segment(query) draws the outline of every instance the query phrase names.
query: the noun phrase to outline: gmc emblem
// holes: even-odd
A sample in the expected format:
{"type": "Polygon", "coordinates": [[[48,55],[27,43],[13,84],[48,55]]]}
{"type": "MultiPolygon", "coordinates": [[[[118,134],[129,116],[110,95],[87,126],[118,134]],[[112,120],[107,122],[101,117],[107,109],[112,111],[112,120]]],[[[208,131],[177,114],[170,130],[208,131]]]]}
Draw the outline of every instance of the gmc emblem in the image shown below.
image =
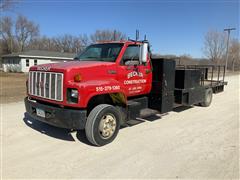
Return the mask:
{"type": "Polygon", "coordinates": [[[41,66],[36,68],[38,69],[36,70],[43,71],[48,71],[52,68],[49,66],[41,66]]]}

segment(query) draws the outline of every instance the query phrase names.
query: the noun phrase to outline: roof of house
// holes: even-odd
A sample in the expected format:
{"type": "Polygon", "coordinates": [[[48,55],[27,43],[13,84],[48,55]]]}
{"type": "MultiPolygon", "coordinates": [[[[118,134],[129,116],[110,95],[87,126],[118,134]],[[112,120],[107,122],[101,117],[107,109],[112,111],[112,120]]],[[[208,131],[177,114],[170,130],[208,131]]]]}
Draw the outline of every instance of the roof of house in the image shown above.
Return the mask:
{"type": "Polygon", "coordinates": [[[74,58],[76,54],[72,53],[55,52],[53,51],[36,50],[35,50],[28,50],[30,51],[20,52],[15,52],[11,54],[4,55],[2,56],[3,58],[10,57],[31,57],[35,58],[39,57],[42,58],[59,59],[72,59],[74,58]]]}

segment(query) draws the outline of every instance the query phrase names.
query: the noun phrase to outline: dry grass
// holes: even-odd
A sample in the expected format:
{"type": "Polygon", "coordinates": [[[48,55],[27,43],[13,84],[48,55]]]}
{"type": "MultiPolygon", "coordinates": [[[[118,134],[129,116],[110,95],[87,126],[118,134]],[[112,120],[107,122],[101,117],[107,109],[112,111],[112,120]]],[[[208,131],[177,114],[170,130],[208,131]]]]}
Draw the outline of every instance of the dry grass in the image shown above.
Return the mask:
{"type": "Polygon", "coordinates": [[[27,74],[21,73],[8,73],[0,72],[0,103],[8,103],[12,102],[23,101],[23,100],[26,95],[26,84],[27,74]]]}

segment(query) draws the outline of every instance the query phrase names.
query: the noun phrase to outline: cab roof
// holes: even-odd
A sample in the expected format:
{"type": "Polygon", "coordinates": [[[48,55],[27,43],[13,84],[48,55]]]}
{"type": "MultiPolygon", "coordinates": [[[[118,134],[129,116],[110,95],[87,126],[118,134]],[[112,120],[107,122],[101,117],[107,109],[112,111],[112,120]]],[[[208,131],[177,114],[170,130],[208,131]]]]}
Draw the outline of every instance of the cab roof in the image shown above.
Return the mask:
{"type": "Polygon", "coordinates": [[[96,44],[101,44],[116,43],[120,43],[129,45],[130,44],[142,44],[142,42],[138,41],[123,40],[115,41],[109,40],[106,40],[102,41],[97,41],[96,44]]]}

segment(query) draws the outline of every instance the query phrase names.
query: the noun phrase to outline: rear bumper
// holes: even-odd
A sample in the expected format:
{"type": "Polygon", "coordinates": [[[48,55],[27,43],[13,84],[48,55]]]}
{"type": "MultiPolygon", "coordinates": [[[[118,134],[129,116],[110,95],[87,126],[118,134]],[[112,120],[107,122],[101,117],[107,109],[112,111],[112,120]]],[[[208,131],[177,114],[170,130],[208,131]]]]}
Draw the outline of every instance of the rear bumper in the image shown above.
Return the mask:
{"type": "Polygon", "coordinates": [[[33,118],[45,123],[58,127],[70,129],[83,129],[85,128],[87,111],[85,110],[81,110],[69,109],[51,106],[32,101],[30,101],[26,96],[25,100],[25,104],[26,112],[33,118]],[[36,108],[38,108],[44,111],[45,111],[45,118],[36,115],[36,108]]]}

